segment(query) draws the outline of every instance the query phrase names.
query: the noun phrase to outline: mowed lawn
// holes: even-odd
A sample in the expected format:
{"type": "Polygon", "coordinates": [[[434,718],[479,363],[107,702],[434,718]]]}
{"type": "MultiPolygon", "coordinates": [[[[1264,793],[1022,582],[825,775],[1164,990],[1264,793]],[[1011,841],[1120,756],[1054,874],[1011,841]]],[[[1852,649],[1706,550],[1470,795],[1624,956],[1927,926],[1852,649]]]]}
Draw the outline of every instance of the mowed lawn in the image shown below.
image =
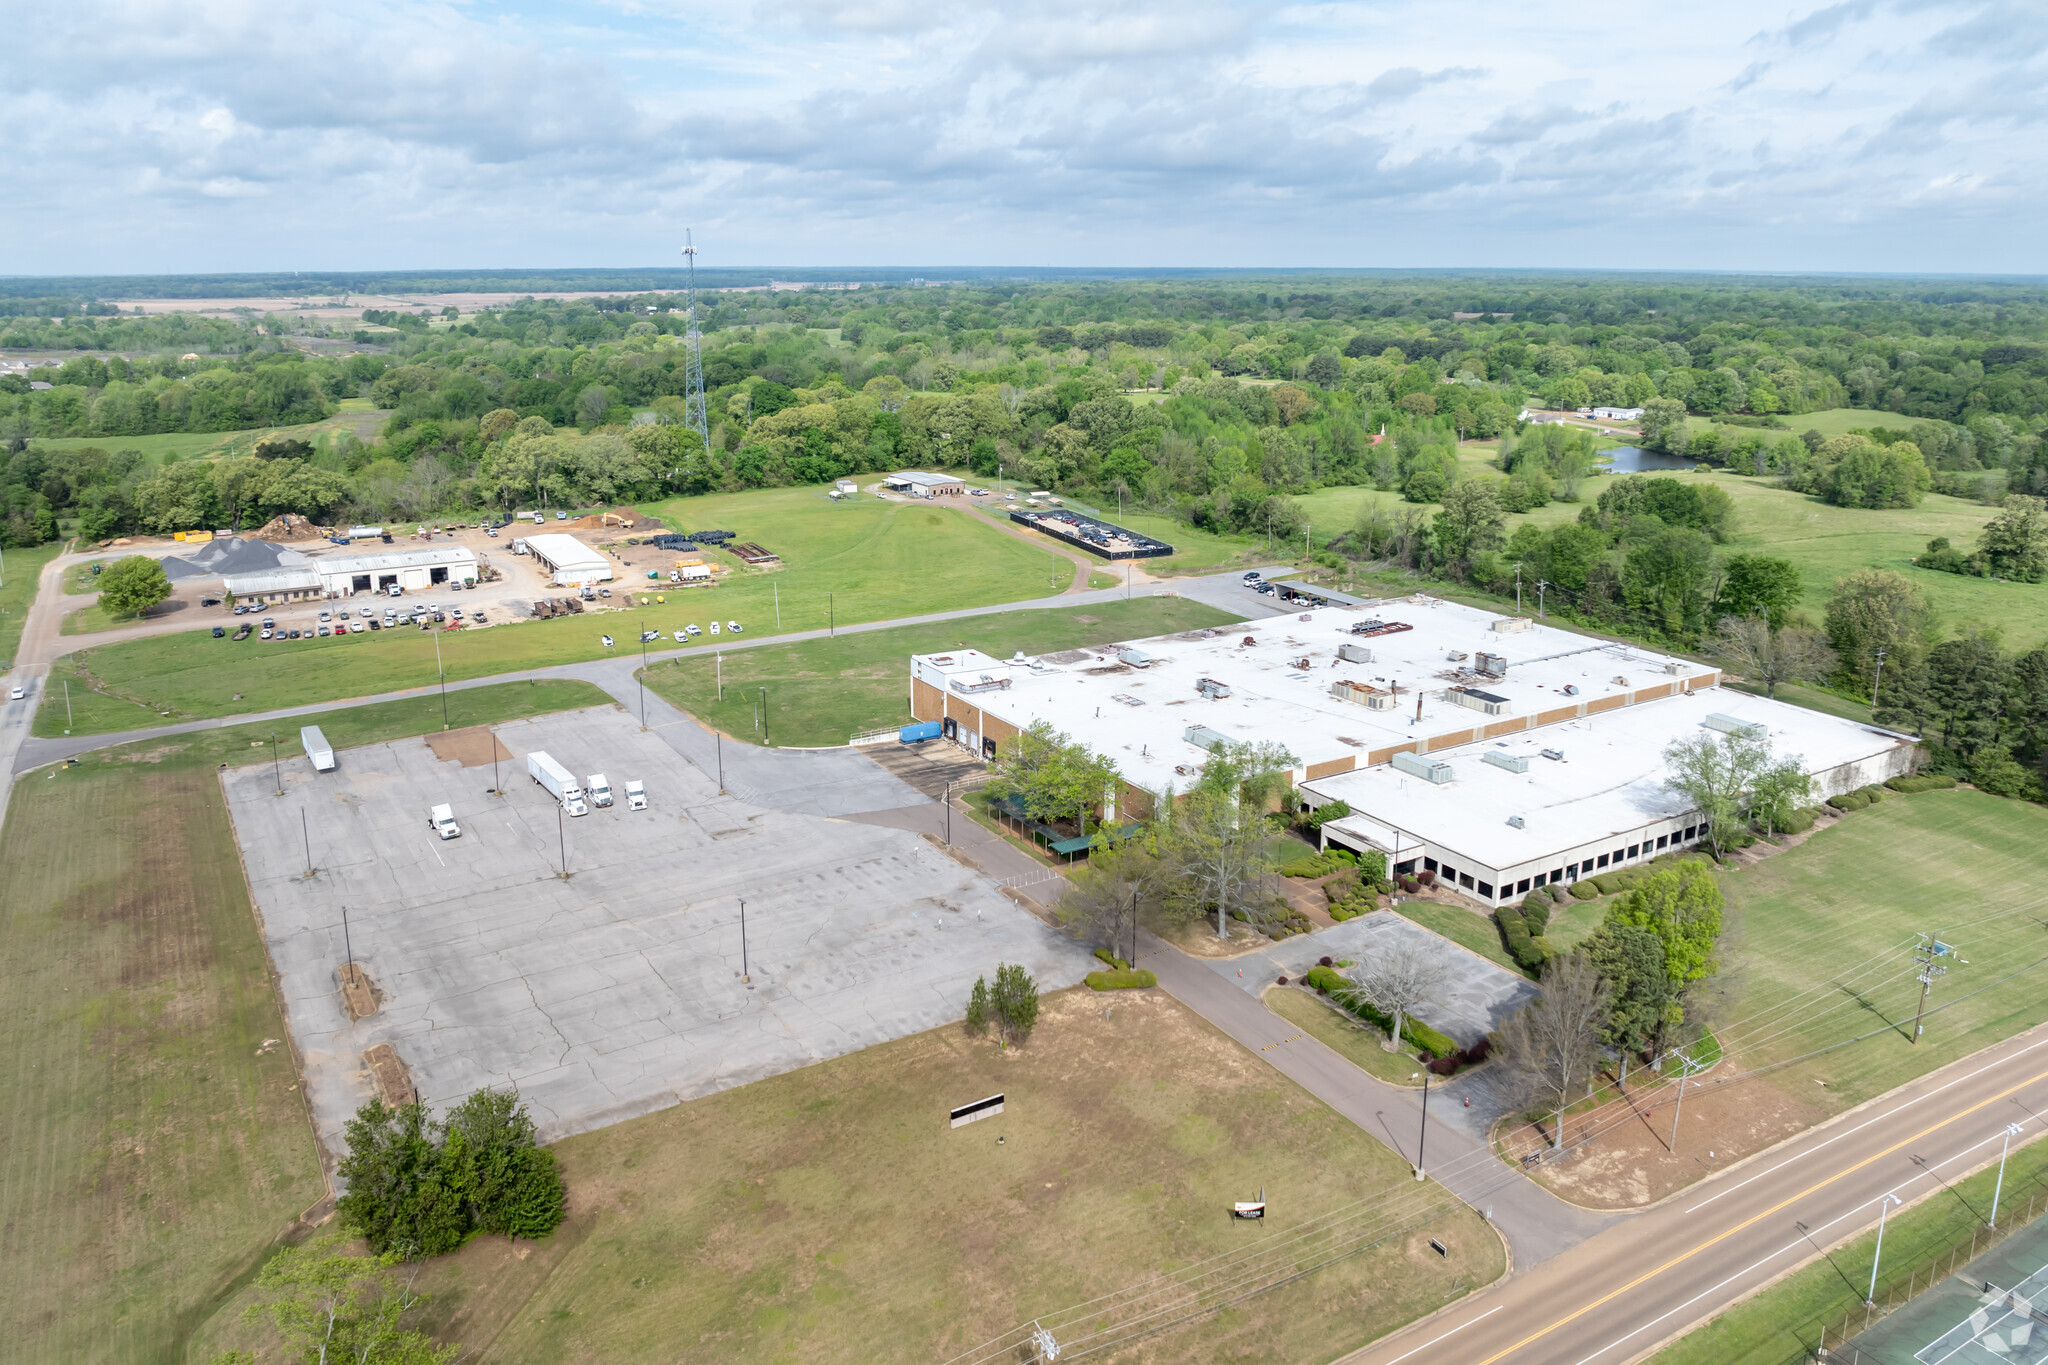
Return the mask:
{"type": "MultiPolygon", "coordinates": [[[[268,758],[267,736],[244,726],[90,755],[80,766],[30,774],[15,791],[0,839],[0,1202],[1,1359],[181,1363],[187,1336],[256,1269],[280,1233],[326,1193],[261,941],[215,773],[216,765],[268,758]]],[[[479,724],[604,700],[584,683],[486,688],[460,694],[456,724],[479,724]]],[[[440,727],[440,710],[402,702],[321,717],[338,745],[379,742],[440,727]]]]}
{"type": "MultiPolygon", "coordinates": [[[[790,567],[775,573],[733,573],[716,588],[677,590],[665,582],[654,586],[667,603],[449,632],[405,630],[284,642],[214,638],[204,629],[89,648],[55,663],[35,725],[38,736],[65,732],[64,682],[71,684],[72,734],[104,733],[182,719],[223,716],[427,686],[436,681],[436,638],[449,679],[474,678],[605,657],[601,636],[611,634],[619,651],[635,652],[642,628],[672,633],[686,624],[739,620],[753,637],[977,606],[1052,595],[1048,564],[1029,546],[947,509],[872,500],[840,505],[807,488],[677,502],[688,510],[674,521],[694,529],[731,529],[788,557],[790,567]]],[[[1073,562],[1061,557],[1058,591],[1072,581],[1073,562]]],[[[612,601],[625,603],[623,578],[612,601]]]]}
{"type": "MultiPolygon", "coordinates": [[[[1158,991],[1102,997],[1082,989],[1049,996],[1029,1044],[1008,1054],[954,1026],[903,1039],[556,1143],[568,1186],[569,1222],[543,1244],[484,1239],[429,1267],[420,1286],[436,1297],[429,1320],[441,1336],[477,1349],[482,1362],[689,1360],[850,1365],[875,1360],[941,1362],[1018,1324],[1295,1227],[1323,1212],[1375,1195],[1415,1189],[1403,1160],[1158,991]],[[1004,1114],[953,1131],[946,1110],[1002,1090],[1004,1114]],[[1265,1189],[1272,1213],[1264,1224],[1231,1221],[1228,1207],[1265,1189]]],[[[1115,1360],[1328,1360],[1502,1273],[1500,1242],[1476,1215],[1447,1199],[1422,1227],[1226,1311],[1128,1346],[1115,1360]],[[1431,1235],[1452,1248],[1448,1262],[1428,1250],[1431,1235]]],[[[223,1313],[203,1344],[212,1350],[236,1344],[223,1313]]]]}
{"type": "Polygon", "coordinates": [[[1769,1082],[1834,1109],[1849,1107],[2048,1018],[2048,948],[2041,929],[2048,920],[2048,809],[1962,790],[1893,797],[1825,826],[1799,846],[1722,879],[1730,910],[1722,948],[1729,1000],[1716,1031],[1745,1068],[1791,1059],[1874,1030],[1890,1030],[1773,1074],[1769,1082]],[[1925,1035],[1918,1047],[1908,1041],[1919,990],[1908,950],[1919,932],[1934,933],[1960,950],[1933,992],[1925,1035]]]}
{"type": "Polygon", "coordinates": [[[655,664],[642,673],[649,689],[711,726],[746,742],[764,742],[758,724],[760,688],[767,688],[767,742],[785,748],[842,744],[856,732],[909,723],[909,655],[970,647],[1003,659],[1018,649],[1030,654],[1232,623],[1241,618],[1187,599],[1158,597],[1066,608],[1028,608],[965,619],[746,649],[715,658],[696,657],[655,664]]]}

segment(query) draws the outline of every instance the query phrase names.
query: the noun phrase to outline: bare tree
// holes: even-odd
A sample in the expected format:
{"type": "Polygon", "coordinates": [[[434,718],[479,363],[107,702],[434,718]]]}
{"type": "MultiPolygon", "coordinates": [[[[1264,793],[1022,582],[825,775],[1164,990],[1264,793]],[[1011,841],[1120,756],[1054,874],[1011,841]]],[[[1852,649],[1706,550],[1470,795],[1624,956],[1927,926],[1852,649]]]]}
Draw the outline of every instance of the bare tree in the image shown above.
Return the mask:
{"type": "Polygon", "coordinates": [[[1762,612],[1750,616],[1722,618],[1717,631],[1717,650],[1730,666],[1748,680],[1765,685],[1767,696],[1774,697],[1777,685],[1810,681],[1824,677],[1836,667],[1836,657],[1822,632],[1807,626],[1788,625],[1773,631],[1762,612]]]}
{"type": "Polygon", "coordinates": [[[1448,972],[1444,962],[1417,940],[1404,936],[1375,948],[1347,976],[1356,995],[1392,1017],[1392,1032],[1385,1045],[1387,1051],[1398,1050],[1405,1019],[1442,984],[1448,972]]]}
{"type": "Polygon", "coordinates": [[[1106,832],[1099,832],[1087,863],[1069,874],[1070,886],[1054,908],[1061,922],[1089,943],[1108,947],[1114,955],[1135,957],[1139,913],[1152,911],[1168,870],[1156,853],[1155,841],[1149,833],[1113,847],[1106,832]]]}
{"type": "Polygon", "coordinates": [[[1513,1074],[1554,1112],[1553,1150],[1562,1146],[1562,1114],[1581,1085],[1589,1079],[1598,1063],[1598,1042],[1605,1021],[1611,989],[1584,952],[1579,949],[1554,961],[1545,976],[1542,995],[1511,1017],[1497,1036],[1497,1043],[1513,1074]]]}

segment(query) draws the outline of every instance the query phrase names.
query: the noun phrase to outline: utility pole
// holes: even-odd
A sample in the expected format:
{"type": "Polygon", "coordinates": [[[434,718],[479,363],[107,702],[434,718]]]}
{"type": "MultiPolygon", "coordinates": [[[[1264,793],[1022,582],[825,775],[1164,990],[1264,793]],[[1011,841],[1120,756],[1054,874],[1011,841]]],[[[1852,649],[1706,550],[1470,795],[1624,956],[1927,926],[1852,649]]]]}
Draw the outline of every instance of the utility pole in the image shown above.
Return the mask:
{"type": "Polygon", "coordinates": [[[951,847],[951,828],[950,781],[946,781],[942,802],[945,812],[945,842],[947,847],[951,847]]]}
{"type": "Polygon", "coordinates": [[[2009,1123],[2005,1129],[1998,1175],[1994,1190],[1994,1196],[1991,1206],[1988,1227],[1995,1230],[1997,1209],[2002,1189],[2002,1181],[2011,1139],[2022,1131],[2022,1125],[2018,1123],[2009,1123]]]}
{"type": "Polygon", "coordinates": [[[782,628],[779,605],[779,580],[771,584],[774,595],[774,602],[778,633],[782,628]]]}
{"type": "Polygon", "coordinates": [[[282,796],[281,773],[277,736],[274,730],[272,735],[273,745],[274,776],[277,796],[282,796]]]}
{"type": "Polygon", "coordinates": [[[72,711],[69,697],[68,678],[63,683],[67,717],[66,735],[70,733],[73,723],[72,711]]]}
{"type": "Polygon", "coordinates": [[[1944,944],[1936,937],[1922,933],[1920,946],[1915,953],[1915,962],[1918,969],[1916,977],[1921,986],[1913,1033],[1908,1042],[1916,1044],[1922,1033],[1922,1020],[1928,998],[1935,980],[1946,974],[1948,967],[1941,959],[1950,956],[1954,951],[1951,945],[1944,944]]]}
{"type": "Polygon", "coordinates": [[[719,791],[720,796],[725,794],[725,786],[723,777],[722,754],[722,731],[714,731],[714,735],[717,760],[719,791]]]}
{"type": "Polygon", "coordinates": [[[354,974],[354,968],[352,950],[352,944],[348,924],[346,904],[342,904],[341,909],[345,940],[345,947],[349,970],[348,974],[352,981],[354,974]]]}
{"type": "Polygon", "coordinates": [[[1873,685],[1872,712],[1874,716],[1879,704],[1878,691],[1881,684],[1882,668],[1888,651],[1881,647],[1876,651],[1875,660],[1875,669],[1873,685]]]}
{"type": "Polygon", "coordinates": [[[722,703],[722,650],[715,654],[715,667],[717,682],[717,699],[722,703]]]}
{"type": "Polygon", "coordinates": [[[499,776],[498,743],[495,737],[495,727],[487,729],[493,760],[493,787],[489,794],[496,795],[502,795],[499,776]]]}
{"type": "Polygon", "coordinates": [[[1681,1068],[1678,1080],[1678,1096],[1674,1109],[1672,1136],[1669,1148],[1675,1154],[1684,1093],[1689,1077],[1697,1071],[1706,1069],[1703,1065],[1696,1064],[1693,1060],[1682,1052],[1676,1052],[1681,1068]]]}
{"type": "Polygon", "coordinates": [[[1544,605],[1544,595],[1549,585],[1546,580],[1539,579],[1537,585],[1539,593],[1539,617],[1545,616],[1544,605]]]}

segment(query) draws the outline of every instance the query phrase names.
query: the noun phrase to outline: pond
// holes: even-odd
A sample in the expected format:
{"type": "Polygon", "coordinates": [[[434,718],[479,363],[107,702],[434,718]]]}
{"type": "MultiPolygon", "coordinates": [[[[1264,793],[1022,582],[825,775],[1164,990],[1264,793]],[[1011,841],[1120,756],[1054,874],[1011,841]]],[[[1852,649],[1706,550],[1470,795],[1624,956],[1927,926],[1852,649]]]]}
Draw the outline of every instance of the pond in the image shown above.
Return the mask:
{"type": "Polygon", "coordinates": [[[1599,453],[1599,457],[1604,460],[1607,471],[1616,474],[1674,470],[1692,470],[1699,462],[1691,458],[1650,451],[1634,446],[1620,446],[1599,453]]]}

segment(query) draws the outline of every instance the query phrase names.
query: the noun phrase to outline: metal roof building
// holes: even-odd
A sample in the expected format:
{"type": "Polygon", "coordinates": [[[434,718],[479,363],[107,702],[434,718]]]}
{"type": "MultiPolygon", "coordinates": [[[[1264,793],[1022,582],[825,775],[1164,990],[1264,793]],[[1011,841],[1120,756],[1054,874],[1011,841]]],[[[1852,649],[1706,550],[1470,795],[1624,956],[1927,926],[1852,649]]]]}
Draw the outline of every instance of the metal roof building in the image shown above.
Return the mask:
{"type": "Polygon", "coordinates": [[[456,581],[474,581],[480,577],[480,564],[475,552],[462,546],[448,545],[385,551],[360,555],[318,556],[309,567],[319,576],[324,592],[338,597],[364,591],[384,591],[395,584],[403,590],[422,590],[456,581]]]}
{"type": "Polygon", "coordinates": [[[515,552],[522,549],[539,563],[557,586],[573,586],[613,580],[613,567],[606,556],[566,532],[555,532],[514,539],[515,552]]]}

